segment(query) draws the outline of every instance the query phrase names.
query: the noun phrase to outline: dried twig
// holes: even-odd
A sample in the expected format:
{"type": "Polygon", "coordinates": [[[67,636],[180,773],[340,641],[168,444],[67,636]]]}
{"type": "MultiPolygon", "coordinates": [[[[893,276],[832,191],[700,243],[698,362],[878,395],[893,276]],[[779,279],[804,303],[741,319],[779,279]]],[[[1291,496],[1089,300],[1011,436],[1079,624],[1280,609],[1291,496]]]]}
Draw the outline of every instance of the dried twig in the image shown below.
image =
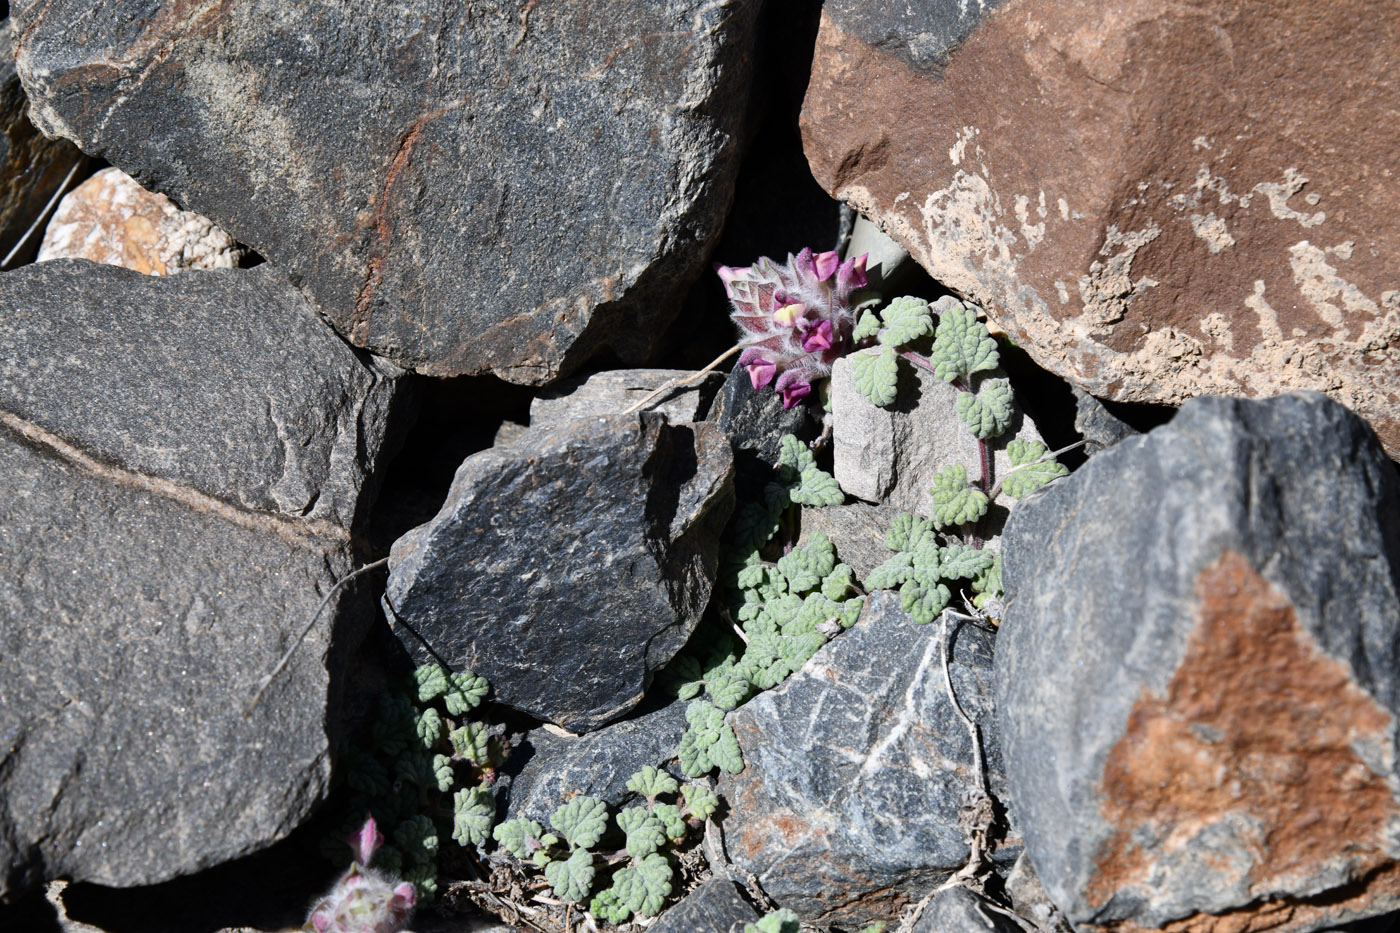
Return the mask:
{"type": "Polygon", "coordinates": [[[626,409],[622,414],[631,414],[640,410],[653,400],[667,392],[679,387],[698,381],[735,353],[742,349],[742,345],[735,345],[703,368],[689,376],[668,381],[638,402],[626,409]]]}

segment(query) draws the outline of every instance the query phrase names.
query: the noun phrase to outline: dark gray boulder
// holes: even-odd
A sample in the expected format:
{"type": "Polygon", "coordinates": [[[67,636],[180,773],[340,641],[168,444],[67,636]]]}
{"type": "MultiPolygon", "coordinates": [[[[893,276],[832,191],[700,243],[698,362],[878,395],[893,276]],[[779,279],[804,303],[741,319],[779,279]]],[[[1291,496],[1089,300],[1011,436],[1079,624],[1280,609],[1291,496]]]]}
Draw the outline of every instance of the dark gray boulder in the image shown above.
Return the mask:
{"type": "Polygon", "coordinates": [[[737,884],[726,879],[710,878],[665,911],[648,930],[652,933],[727,933],[736,924],[752,923],[758,919],[758,914],[742,895],[737,884]]]}
{"type": "MultiPolygon", "coordinates": [[[[627,369],[602,371],[561,381],[545,389],[531,402],[529,428],[556,426],[587,417],[604,417],[620,414],[672,381],[695,377],[695,372],[669,369],[627,369]]],[[[647,403],[644,410],[662,413],[673,423],[693,422],[703,418],[725,377],[722,372],[711,372],[687,385],[679,385],[663,392],[647,403]]]]}
{"type": "Polygon", "coordinates": [[[0,413],[0,759],[0,898],[8,898],[58,876],[117,886],[152,884],[259,850],[288,834],[322,798],[329,778],[328,722],[338,702],[337,670],[366,620],[367,601],[342,592],[250,717],[243,714],[260,679],[272,669],[330,585],[352,567],[344,537],[320,537],[305,521],[243,510],[185,487],[105,464],[0,413]]]}
{"type": "MultiPolygon", "coordinates": [[[[727,853],[736,865],[754,874],[768,896],[811,922],[855,928],[873,920],[890,918],[930,892],[969,858],[969,845],[959,824],[965,795],[976,788],[971,737],[949,703],[942,671],[938,625],[918,626],[900,609],[898,593],[873,592],[861,621],[830,642],[784,684],[753,699],[730,716],[747,765],[740,774],[721,778],[720,791],[732,811],[723,824],[727,853]]],[[[962,624],[953,635],[951,677],[961,706],[980,727],[993,796],[1002,794],[1003,779],[992,706],[992,635],[980,628],[962,624]]]]}
{"type": "MultiPolygon", "coordinates": [[[[589,419],[527,433],[507,447],[492,448],[469,457],[457,471],[447,500],[435,519],[397,540],[391,552],[387,604],[394,617],[407,621],[450,665],[464,667],[488,678],[498,701],[579,733],[595,729],[636,706],[651,678],[686,643],[708,601],[716,566],[718,537],[733,506],[733,460],[726,437],[710,423],[670,425],[664,415],[647,413],[589,419]]],[[[427,657],[417,639],[401,636],[411,653],[427,657]]]]}
{"type": "Polygon", "coordinates": [[[985,901],[966,887],[953,886],[936,893],[925,907],[911,933],[1024,933],[1022,926],[1008,916],[994,909],[985,901]]]}
{"type": "Polygon", "coordinates": [[[1004,540],[1006,611],[997,646],[997,691],[1012,810],[1044,887],[1079,930],[1171,929],[1312,931],[1397,909],[1400,859],[1396,720],[1400,712],[1400,482],[1369,428],[1346,409],[1314,392],[1258,401],[1203,398],[1188,402],[1170,424],[1099,453],[1073,476],[1020,503],[1009,521],[1004,540]]]}
{"type": "Polygon", "coordinates": [[[595,797],[616,808],[637,796],[625,786],[631,776],[646,766],[659,767],[676,756],[681,736],[688,726],[684,702],[672,702],[656,710],[629,717],[582,736],[560,735],[542,727],[530,731],[523,741],[514,745],[504,771],[512,776],[508,794],[506,819],[521,817],[533,819],[547,826],[550,814],[576,794],[595,797]]]}
{"type": "Polygon", "coordinates": [[[399,386],[395,368],[367,362],[317,318],[302,294],[271,266],[159,277],[78,260],[61,260],[23,267],[0,276],[0,304],[5,322],[0,332],[0,411],[52,434],[101,461],[212,496],[237,508],[323,521],[327,533],[354,525],[370,504],[386,450],[386,433],[399,386]]]}
{"type": "Polygon", "coordinates": [[[402,1],[387,15],[380,0],[307,5],[268,0],[154,7],[145,0],[120,0],[95,7],[87,0],[22,0],[13,4],[19,68],[37,123],[224,227],[304,285],[328,320],[353,343],[433,376],[491,372],[516,383],[546,383],[606,345],[634,364],[651,350],[679,303],[666,300],[698,273],[729,205],[738,158],[758,4],[683,0],[620,0],[603,11],[583,0],[543,3],[402,1]]]}

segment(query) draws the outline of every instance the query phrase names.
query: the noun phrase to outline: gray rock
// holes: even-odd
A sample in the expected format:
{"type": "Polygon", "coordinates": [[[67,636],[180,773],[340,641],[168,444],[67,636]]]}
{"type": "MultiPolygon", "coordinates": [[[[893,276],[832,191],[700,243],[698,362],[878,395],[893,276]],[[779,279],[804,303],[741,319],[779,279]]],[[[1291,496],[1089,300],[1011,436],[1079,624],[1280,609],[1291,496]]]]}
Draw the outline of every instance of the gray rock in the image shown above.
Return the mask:
{"type": "MultiPolygon", "coordinates": [[[[732,810],[724,825],[726,852],[736,865],[755,874],[764,892],[808,921],[852,927],[893,916],[928,893],[969,858],[969,846],[958,824],[964,793],[975,787],[971,738],[949,704],[942,673],[938,626],[917,626],[899,607],[899,594],[882,590],[871,595],[865,615],[852,629],[832,640],[800,671],[776,689],[759,695],[729,717],[747,763],[744,772],[721,779],[720,791],[732,810]]],[[[991,700],[992,635],[964,624],[953,635],[952,679],[962,708],[980,725],[994,797],[1001,794],[1003,781],[991,700]]]]}
{"type": "Polygon", "coordinates": [[[889,528],[899,513],[897,509],[856,502],[847,505],[816,507],[804,507],[801,512],[801,536],[798,543],[806,545],[815,531],[820,531],[836,544],[839,560],[852,568],[858,580],[865,580],[871,571],[891,557],[895,553],[886,546],[885,538],[889,528]]]}
{"type": "MultiPolygon", "coordinates": [[[[386,598],[392,613],[410,623],[445,660],[487,677],[498,701],[579,733],[595,729],[637,705],[652,675],[684,645],[708,601],[715,571],[717,539],[733,506],[732,455],[723,434],[710,424],[669,425],[663,415],[643,414],[591,419],[526,433],[514,445],[478,452],[461,464],[440,514],[394,543],[386,598]]],[[[404,639],[410,651],[424,656],[416,640],[404,639]]]]}
{"type": "MultiPolygon", "coordinates": [[[[932,503],[929,491],[936,473],[948,465],[963,464],[970,480],[980,477],[981,463],[977,441],[957,415],[954,404],[959,391],[923,368],[901,361],[899,368],[899,396],[889,408],[874,406],[857,390],[848,358],[836,362],[831,379],[835,477],[845,493],[870,502],[885,503],[898,510],[928,517],[932,503]]],[[[1004,448],[1012,439],[1042,440],[1032,420],[1019,411],[1005,435],[987,442],[992,452],[991,479],[993,484],[1012,467],[1004,448]]],[[[978,374],[987,378],[1004,378],[1005,374],[999,370],[978,374]]]]}
{"type": "Polygon", "coordinates": [[[1400,713],[1400,480],[1365,423],[1315,392],[1258,402],[1206,397],[1187,402],[1171,423],[1095,456],[1073,476],[1025,501],[1013,512],[1004,537],[1006,612],[997,647],[997,690],[1012,809],[1037,872],[1051,896],[1080,931],[1168,925],[1215,930],[1217,914],[1282,931],[1311,931],[1395,910],[1400,900],[1391,881],[1400,854],[1396,718],[1400,713]]]}
{"type": "Polygon", "coordinates": [[[707,415],[707,419],[719,425],[729,439],[736,457],[740,498],[756,498],[771,477],[771,466],[777,463],[782,435],[792,434],[804,442],[813,441],[822,434],[823,419],[819,410],[807,403],[784,410],[781,396],[768,388],[754,390],[747,371],[736,365],[731,371],[707,415]]]}
{"type": "Polygon", "coordinates": [[[736,924],[752,923],[759,919],[758,914],[742,896],[738,885],[731,881],[712,877],[666,910],[648,930],[652,933],[726,933],[736,924]]]}
{"type": "MultiPolygon", "coordinates": [[[[20,83],[11,51],[15,38],[12,20],[0,20],[0,185],[0,257],[7,255],[37,218],[70,171],[80,182],[92,161],[69,141],[47,138],[34,127],[27,116],[28,100],[20,83]]],[[[17,254],[17,262],[23,263],[33,256],[39,244],[39,235],[31,234],[27,243],[17,254]]]]}
{"type": "Polygon", "coordinates": [[[358,640],[370,604],[353,591],[340,593],[250,717],[244,715],[259,680],[272,669],[330,585],[351,568],[345,534],[328,538],[306,521],[241,509],[181,486],[109,465],[0,412],[0,677],[5,699],[0,705],[0,898],[9,898],[56,876],[120,886],[152,884],[256,851],[287,835],[325,793],[344,653],[358,640]]]}
{"type": "Polygon", "coordinates": [[[1037,933],[1072,933],[1059,910],[1042,885],[1031,864],[1027,853],[1023,851],[1005,877],[1004,892],[1011,903],[1018,917],[1030,923],[1037,933]]]}
{"type": "Polygon", "coordinates": [[[318,319],[299,292],[270,266],[159,277],[77,260],[59,260],[0,274],[0,302],[6,321],[0,333],[0,411],[57,437],[101,461],[212,496],[236,508],[301,517],[342,528],[355,524],[368,508],[384,460],[386,432],[399,381],[391,369],[367,364],[318,319]]]}
{"type": "Polygon", "coordinates": [[[606,345],[632,363],[649,353],[679,303],[665,300],[698,273],[730,203],[746,100],[757,4],[721,4],[703,0],[624,0],[601,15],[587,2],[441,4],[424,0],[397,2],[390,17],[377,0],[351,0],[326,7],[262,0],[237,0],[214,7],[167,6],[155,15],[146,0],[121,0],[94,8],[88,0],[14,3],[19,69],[41,129],[73,140],[190,210],[209,217],[302,283],[327,319],[353,343],[432,375],[492,372],[519,383],[546,383],[606,345]]]}
{"type": "Polygon", "coordinates": [[[851,33],[867,45],[878,47],[883,54],[894,57],[919,72],[936,75],[941,72],[949,56],[1003,0],[978,0],[977,4],[949,3],[944,0],[829,0],[823,5],[827,16],[845,32],[851,33]]]}
{"type": "Polygon", "coordinates": [[[913,927],[912,933],[1023,933],[1022,928],[1008,917],[991,909],[975,894],[964,886],[953,886],[934,895],[913,927]]]}
{"type": "MultiPolygon", "coordinates": [[[[544,390],[532,402],[530,410],[530,428],[554,427],[586,417],[604,417],[616,415],[642,400],[669,381],[694,376],[693,372],[682,370],[651,369],[605,371],[563,381],[544,390]]],[[[690,385],[676,387],[647,405],[645,410],[665,414],[672,423],[694,422],[703,418],[725,377],[722,372],[712,372],[690,385]]]]}
{"type": "Polygon", "coordinates": [[[596,797],[618,808],[636,795],[625,786],[629,777],[646,766],[658,767],[676,756],[679,741],[688,725],[684,714],[686,703],[674,702],[654,711],[614,722],[584,736],[560,736],[540,727],[529,732],[525,742],[514,749],[505,770],[513,776],[509,789],[506,818],[525,817],[548,825],[548,816],[571,797],[580,794],[596,797]]]}
{"type": "Polygon", "coordinates": [[[1074,428],[1087,442],[1085,446],[1086,453],[1094,454],[1138,433],[1134,428],[1112,414],[1100,400],[1076,386],[1071,386],[1076,404],[1074,428]]]}

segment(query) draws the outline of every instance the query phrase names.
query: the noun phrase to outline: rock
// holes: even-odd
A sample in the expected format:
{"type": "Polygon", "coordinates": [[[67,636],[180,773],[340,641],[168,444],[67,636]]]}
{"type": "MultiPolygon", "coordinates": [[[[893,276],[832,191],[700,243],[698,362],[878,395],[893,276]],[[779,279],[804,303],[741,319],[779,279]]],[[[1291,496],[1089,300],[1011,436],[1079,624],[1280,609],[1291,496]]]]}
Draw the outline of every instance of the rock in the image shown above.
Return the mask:
{"type": "MultiPolygon", "coordinates": [[[[587,417],[605,417],[621,413],[670,381],[695,376],[691,371],[659,369],[599,371],[585,377],[569,379],[545,389],[532,402],[530,410],[530,428],[554,427],[587,417]]],[[[677,386],[647,405],[645,410],[664,413],[672,423],[694,422],[702,419],[725,377],[723,373],[711,372],[692,385],[677,386]]]]}
{"type": "Polygon", "coordinates": [[[0,898],[7,899],[59,876],[117,886],[152,884],[259,850],[283,837],[310,813],[326,792],[344,656],[363,630],[370,604],[353,591],[341,591],[250,716],[244,714],[260,679],[272,670],[329,588],[352,567],[347,536],[316,522],[246,509],[180,484],[106,462],[7,412],[0,412],[0,644],[0,683],[6,686],[0,726],[5,765],[0,774],[0,898]]]}
{"type": "Polygon", "coordinates": [[[88,0],[15,3],[18,66],[40,128],[72,140],[187,208],[212,219],[304,285],[326,319],[353,343],[433,376],[491,372],[516,383],[546,384],[607,346],[629,364],[643,360],[680,304],[668,299],[699,272],[728,207],[738,163],[757,5],[690,0],[625,0],[600,17],[589,2],[452,4],[407,0],[387,16],[378,1],[351,0],[329,9],[262,0],[237,0],[215,8],[176,6],[153,15],[146,0],[119,0],[95,10],[88,0]]]}
{"type": "MultiPolygon", "coordinates": [[[[6,18],[0,24],[0,95],[0,258],[8,255],[71,173],[80,179],[90,159],[67,140],[48,139],[35,128],[27,116],[28,100],[21,85],[10,50],[15,39],[12,21],[6,18]]],[[[32,237],[17,255],[17,261],[22,264],[33,254],[35,241],[32,237]]]]}
{"type": "Polygon", "coordinates": [[[1014,509],[1003,539],[1007,606],[997,645],[997,697],[1013,812],[1043,885],[1078,930],[1310,931],[1395,910],[1400,903],[1396,736],[1400,683],[1400,479],[1363,421],[1315,392],[1256,402],[1211,397],[1187,402],[1173,422],[1094,456],[1074,475],[1014,509]]]}
{"type": "Polygon", "coordinates": [[[801,512],[801,536],[798,542],[801,546],[808,543],[813,533],[819,531],[836,543],[839,560],[852,568],[858,581],[866,579],[870,572],[893,556],[885,541],[888,530],[899,513],[898,509],[855,502],[847,505],[816,507],[804,507],[801,512]]]}
{"type": "MultiPolygon", "coordinates": [[[[958,824],[964,794],[976,788],[970,736],[950,706],[942,674],[938,626],[917,626],[900,608],[897,593],[879,590],[871,595],[865,614],[852,629],[832,640],[784,684],[751,700],[730,717],[747,765],[741,774],[721,778],[720,792],[732,811],[723,824],[727,854],[741,868],[754,874],[765,893],[809,922],[855,928],[876,919],[887,919],[927,894],[968,859],[969,847],[958,824]]],[[[992,635],[965,624],[953,636],[952,678],[961,707],[980,725],[993,796],[1003,791],[1002,767],[992,712],[992,635]]]]}
{"type": "Polygon", "coordinates": [[[823,424],[822,414],[807,403],[784,410],[781,396],[768,388],[753,390],[749,374],[737,364],[730,372],[707,414],[707,419],[717,424],[727,436],[735,453],[738,491],[741,499],[756,499],[771,478],[772,468],[778,461],[781,437],[791,433],[803,442],[810,442],[821,436],[823,424]]]}
{"type": "Polygon", "coordinates": [[[652,933],[726,933],[736,924],[755,923],[759,918],[757,913],[743,897],[737,884],[731,881],[718,878],[710,878],[665,911],[648,930],[652,933]]]}
{"type": "MultiPolygon", "coordinates": [[[[733,506],[733,459],[723,434],[711,424],[669,425],[663,415],[647,413],[590,419],[527,433],[509,447],[488,449],[468,458],[459,469],[444,507],[433,520],[400,538],[391,550],[387,604],[393,615],[410,623],[445,661],[487,677],[498,701],[579,733],[593,730],[637,705],[651,677],[683,647],[708,601],[716,567],[718,538],[733,506]]],[[[427,659],[417,640],[403,639],[410,652],[427,659]]]]}
{"type": "Polygon", "coordinates": [[[36,262],[66,258],[85,259],[98,263],[122,266],[150,275],[165,275],[189,269],[237,268],[247,252],[224,231],[202,216],[181,210],[167,197],[147,191],[118,168],[103,169],[63,197],[48,225],[36,262]]]}
{"type": "Polygon", "coordinates": [[[301,294],[270,266],[159,278],[69,259],[30,266],[0,275],[0,305],[6,309],[0,340],[0,421],[17,420],[90,457],[140,474],[142,484],[192,490],[238,509],[325,522],[319,533],[342,534],[366,513],[385,458],[387,424],[395,401],[397,369],[364,362],[317,319],[301,294]]]}
{"type": "Polygon", "coordinates": [[[1321,389],[1370,420],[1393,457],[1400,452],[1400,298],[1392,258],[1400,252],[1400,195],[1391,181],[1396,70],[1390,65],[1400,8],[1309,0],[1278,9],[1224,0],[1174,7],[1147,0],[1089,7],[1071,0],[974,4],[840,0],[825,4],[803,116],[805,150],[818,182],[892,234],[936,280],[980,305],[1038,362],[1104,399],[1172,404],[1203,394],[1267,396],[1299,388],[1321,389]],[[1338,25],[1365,21],[1363,33],[1338,25]]]}
{"type": "MultiPolygon", "coordinates": [[[[928,517],[932,504],[929,490],[937,473],[946,466],[962,463],[970,480],[980,476],[981,465],[978,442],[956,413],[955,403],[959,390],[920,367],[902,361],[899,366],[900,394],[889,408],[873,405],[856,387],[849,358],[836,362],[831,379],[834,476],[845,493],[867,501],[886,504],[896,510],[928,517]]],[[[1033,422],[1018,409],[1015,419],[1003,436],[990,440],[992,484],[1012,468],[1004,447],[1013,439],[1042,440],[1033,422]]],[[[1006,377],[1000,369],[977,374],[987,379],[1006,377]]]]}
{"type": "Polygon", "coordinates": [[[646,766],[658,767],[675,757],[680,738],[688,726],[684,713],[686,703],[672,702],[656,710],[615,722],[584,736],[561,736],[541,727],[530,731],[523,744],[514,746],[505,770],[514,776],[510,784],[506,818],[527,817],[548,826],[550,814],[573,796],[581,794],[596,797],[617,808],[636,796],[625,786],[629,777],[646,766]]]}
{"type": "Polygon", "coordinates": [[[1086,441],[1085,451],[1092,455],[1138,433],[1134,428],[1111,413],[1101,401],[1079,388],[1072,387],[1076,408],[1074,428],[1086,441]]]}
{"type": "Polygon", "coordinates": [[[847,257],[867,255],[867,268],[868,287],[880,293],[887,301],[903,294],[899,290],[917,267],[907,250],[881,231],[873,222],[862,216],[857,216],[849,243],[844,251],[847,257]]]}
{"type": "Polygon", "coordinates": [[[953,886],[934,895],[913,928],[912,933],[1023,933],[1022,927],[1004,915],[990,908],[975,894],[966,887],[953,886]]]}
{"type": "Polygon", "coordinates": [[[1043,887],[1031,864],[1027,853],[1023,851],[1007,874],[1004,886],[1004,894],[1011,902],[1017,916],[1029,922],[1037,933],[1071,933],[1059,910],[1043,887]]]}

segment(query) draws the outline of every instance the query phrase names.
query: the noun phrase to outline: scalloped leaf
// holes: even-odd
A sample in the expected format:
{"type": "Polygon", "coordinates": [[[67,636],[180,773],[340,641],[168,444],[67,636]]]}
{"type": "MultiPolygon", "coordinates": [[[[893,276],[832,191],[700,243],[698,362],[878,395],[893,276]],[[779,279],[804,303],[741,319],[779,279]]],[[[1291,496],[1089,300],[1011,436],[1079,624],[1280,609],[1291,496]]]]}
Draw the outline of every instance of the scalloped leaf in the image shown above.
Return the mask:
{"type": "Polygon", "coordinates": [[[614,877],[612,888],[621,903],[637,914],[651,917],[659,914],[671,892],[673,872],[668,859],[660,853],[653,853],[639,859],[634,859],[627,867],[620,869],[614,877]]]}
{"type": "Polygon", "coordinates": [[[960,464],[952,464],[940,471],[935,477],[931,492],[933,498],[932,521],[939,526],[955,526],[977,521],[985,514],[989,501],[984,493],[969,486],[965,467],[960,464]]]}
{"type": "Polygon", "coordinates": [[[744,933],[800,933],[800,921],[797,915],[789,909],[783,908],[773,913],[765,916],[759,920],[757,924],[745,924],[744,933]]]}
{"type": "Polygon", "coordinates": [[[939,575],[949,580],[964,579],[975,579],[993,565],[995,558],[993,554],[985,549],[980,549],[960,544],[954,544],[943,548],[940,557],[939,575]]]}
{"type": "Polygon", "coordinates": [[[421,813],[399,824],[394,830],[393,837],[396,844],[411,857],[416,853],[425,858],[435,858],[439,848],[439,839],[437,830],[431,818],[421,813]]]}
{"type": "Polygon", "coordinates": [[[855,588],[854,574],[851,568],[845,563],[838,563],[821,581],[821,593],[827,598],[834,601],[844,599],[854,594],[855,588]]]}
{"type": "Polygon", "coordinates": [[[632,775],[626,783],[626,787],[630,790],[653,801],[658,795],[676,793],[680,787],[676,779],[666,772],[648,764],[632,775]]]}
{"type": "Polygon", "coordinates": [[[867,309],[861,315],[859,320],[852,333],[852,341],[857,342],[877,336],[883,323],[873,310],[867,309]]]}
{"type": "Polygon", "coordinates": [[[444,723],[436,708],[430,707],[421,712],[415,726],[416,732],[422,745],[426,749],[431,749],[442,736],[444,729],[444,723]]]}
{"type": "Polygon", "coordinates": [[[529,859],[534,852],[542,847],[541,839],[544,835],[543,827],[538,822],[521,817],[499,823],[493,830],[492,837],[503,847],[518,859],[523,860],[529,859]]]}
{"type": "Polygon", "coordinates": [[[872,570],[865,580],[866,590],[879,589],[892,589],[903,584],[913,574],[913,555],[907,552],[902,552],[896,554],[872,570]]]}
{"type": "Polygon", "coordinates": [[[590,903],[588,910],[594,917],[605,920],[614,924],[620,924],[626,921],[631,915],[630,909],[621,903],[616,892],[609,887],[595,895],[590,903]]]}
{"type": "Polygon", "coordinates": [[[580,902],[587,898],[592,887],[595,875],[592,854],[582,847],[573,850],[568,859],[552,861],[545,866],[545,876],[557,898],[568,901],[580,902]]]}
{"type": "Polygon", "coordinates": [[[987,600],[998,598],[1003,594],[1002,571],[1002,561],[1001,554],[997,553],[994,557],[992,564],[971,582],[972,591],[980,595],[973,601],[980,609],[987,600]]]}
{"type": "Polygon", "coordinates": [[[690,725],[682,736],[678,754],[683,772],[688,778],[700,777],[718,766],[731,773],[738,773],[743,770],[743,763],[736,736],[731,727],[724,723],[724,713],[707,701],[694,701],[687,706],[686,716],[690,725]]]}
{"type": "Polygon", "coordinates": [[[486,679],[467,671],[449,673],[449,689],[442,695],[448,713],[453,716],[460,716],[478,706],[489,692],[489,685],[486,679]]]}
{"type": "Polygon", "coordinates": [[[886,535],[886,546],[893,550],[904,552],[913,552],[924,546],[926,542],[936,543],[935,539],[934,523],[905,512],[896,517],[886,535]]]}
{"type": "Polygon", "coordinates": [[[845,501],[845,497],[839,485],[832,475],[814,466],[802,472],[799,484],[794,488],[789,490],[790,501],[802,505],[814,507],[840,505],[845,501]]]}
{"type": "Polygon", "coordinates": [[[877,349],[857,351],[849,356],[854,380],[857,388],[866,399],[876,406],[886,406],[894,402],[897,394],[897,356],[893,347],[883,346],[877,349]]]}
{"type": "Polygon", "coordinates": [[[882,312],[884,326],[879,335],[879,342],[883,345],[891,347],[902,346],[934,332],[934,324],[928,304],[922,300],[911,296],[904,296],[893,300],[882,312]]]}
{"type": "Polygon", "coordinates": [[[663,822],[645,807],[631,807],[621,811],[617,817],[617,824],[626,837],[625,847],[629,855],[635,858],[643,857],[659,850],[666,842],[667,836],[663,822]]]}
{"type": "Polygon", "coordinates": [[[1048,455],[1049,450],[1042,442],[1018,439],[1008,443],[1006,450],[1013,469],[1006,474],[1002,481],[1002,489],[1014,498],[1020,499],[1054,479],[1068,475],[1068,469],[1053,459],[1040,460],[1048,455]]]}
{"type": "Polygon", "coordinates": [[[453,837],[458,843],[464,846],[483,843],[491,830],[496,811],[494,799],[488,786],[483,784],[473,788],[465,788],[454,793],[453,837]]]}
{"type": "Polygon", "coordinates": [[[670,840],[678,842],[684,839],[686,832],[686,826],[679,809],[675,804],[657,803],[652,812],[654,817],[661,821],[666,835],[670,840]]]}
{"type": "Polygon", "coordinates": [[[724,675],[706,684],[711,701],[720,710],[731,710],[736,708],[749,698],[751,688],[748,680],[736,671],[732,669],[724,675]]]}
{"type": "Polygon", "coordinates": [[[823,532],[814,531],[806,545],[794,548],[777,561],[776,569],[786,579],[790,593],[795,594],[804,593],[818,587],[823,579],[832,572],[836,564],[835,548],[823,532]]]}
{"type": "Polygon", "coordinates": [[[432,759],[432,779],[439,792],[446,793],[451,790],[456,781],[456,777],[451,756],[436,753],[432,759]]]}
{"type": "Polygon", "coordinates": [[[745,504],[737,513],[734,522],[733,540],[737,546],[758,549],[767,543],[779,529],[779,521],[776,516],[756,503],[749,502],[745,504]]]}
{"type": "Polygon", "coordinates": [[[407,750],[411,744],[415,744],[418,713],[411,700],[399,691],[390,691],[380,695],[377,715],[371,731],[371,737],[375,748],[387,755],[396,756],[407,750]]]}
{"type": "Polygon", "coordinates": [[[581,795],[572,799],[554,811],[550,817],[551,826],[573,847],[587,848],[597,844],[606,830],[608,817],[606,803],[594,797],[581,795]]]}
{"type": "Polygon", "coordinates": [[[488,726],[477,722],[468,722],[449,733],[449,738],[455,752],[459,757],[478,765],[487,763],[489,756],[489,746],[491,737],[488,726]]]}
{"type": "Polygon", "coordinates": [[[951,593],[947,586],[940,583],[932,586],[924,586],[913,580],[909,580],[901,588],[901,607],[909,613],[915,622],[922,625],[932,622],[947,605],[951,598],[951,593]]]}
{"type": "Polygon", "coordinates": [[[417,699],[419,703],[425,703],[433,701],[442,696],[450,689],[451,685],[446,669],[435,663],[429,663],[419,666],[413,673],[413,678],[417,691],[417,699]]]}
{"type": "Polygon", "coordinates": [[[789,432],[782,436],[780,440],[778,467],[792,471],[791,476],[798,476],[804,471],[816,465],[815,457],[808,446],[789,432]]]}
{"type": "Polygon", "coordinates": [[[1014,414],[1014,403],[1009,381],[1005,379],[992,379],[983,383],[975,393],[959,392],[955,400],[955,408],[958,415],[976,438],[984,440],[1002,435],[1008,429],[1014,414]]]}
{"type": "Polygon", "coordinates": [[[687,810],[692,817],[703,820],[713,815],[719,808],[719,797],[713,790],[703,784],[687,783],[681,787],[681,793],[687,810]]]}
{"type": "Polygon", "coordinates": [[[978,320],[975,312],[960,302],[952,301],[942,310],[930,358],[938,377],[949,382],[978,371],[994,369],[1000,364],[995,341],[984,324],[978,320]]]}

